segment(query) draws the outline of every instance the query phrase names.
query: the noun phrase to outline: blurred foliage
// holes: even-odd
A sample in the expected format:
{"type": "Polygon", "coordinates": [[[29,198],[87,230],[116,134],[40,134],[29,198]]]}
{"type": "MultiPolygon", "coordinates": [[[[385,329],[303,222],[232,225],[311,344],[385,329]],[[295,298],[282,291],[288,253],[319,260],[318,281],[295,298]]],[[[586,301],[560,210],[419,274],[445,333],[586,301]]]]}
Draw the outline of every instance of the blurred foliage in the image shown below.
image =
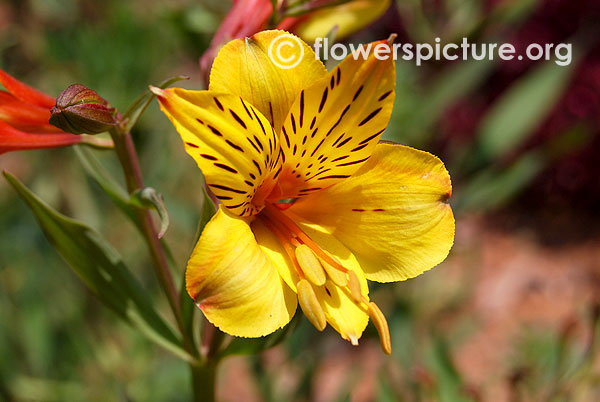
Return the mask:
{"type": "MultiPolygon", "coordinates": [[[[584,7],[578,20],[569,13],[573,26],[549,26],[551,40],[573,42],[577,53],[569,67],[558,67],[554,63],[432,62],[420,67],[405,62],[397,63],[397,100],[386,138],[434,152],[446,162],[454,182],[453,204],[459,219],[469,214],[519,208],[543,173],[561,166],[566,157],[586,161],[580,152],[591,152],[597,160],[598,119],[589,117],[598,110],[555,122],[568,108],[568,96],[597,50],[598,30],[591,32],[584,7]]],[[[99,302],[65,266],[14,191],[2,179],[0,189],[0,400],[87,400],[186,401],[190,398],[186,366],[104,310],[99,302]]],[[[231,3],[215,0],[182,0],[174,1],[12,0],[0,3],[0,66],[21,79],[54,95],[75,81],[93,88],[122,111],[143,91],[173,75],[189,75],[191,80],[180,85],[198,89],[201,84],[198,61],[231,3]]],[[[456,364],[454,351],[477,329],[464,303],[473,292],[474,265],[468,267],[456,288],[449,288],[444,268],[398,286],[372,287],[372,298],[378,300],[389,319],[395,355],[379,366],[376,379],[377,401],[478,401],[482,392],[468,384],[456,364]]],[[[123,194],[114,193],[111,201],[101,190],[121,177],[116,157],[108,153],[65,149],[1,155],[0,167],[11,172],[58,211],[97,229],[117,250],[149,296],[163,313],[168,308],[149,269],[145,245],[137,238],[135,225],[124,219],[128,214],[123,194]],[[79,159],[105,166],[103,177],[93,177],[79,159]]],[[[448,41],[468,37],[475,42],[517,42],[528,35],[528,21],[549,24],[542,16],[551,1],[441,1],[399,0],[380,21],[349,40],[362,42],[400,32],[399,41],[432,42],[436,35],[448,41]]],[[[164,195],[171,222],[164,240],[171,248],[179,279],[197,235],[197,228],[210,214],[203,202],[202,178],[194,162],[187,157],[169,123],[152,103],[133,132],[147,184],[164,195]]],[[[597,331],[586,346],[570,333],[529,328],[505,360],[512,400],[587,401],[599,399],[598,378],[591,360],[597,355],[597,331]]],[[[294,382],[283,386],[267,355],[247,358],[258,394],[265,400],[315,400],[317,371],[343,354],[365,359],[328,330],[323,337],[300,316],[294,331],[282,331],[260,341],[223,340],[223,355],[244,353],[283,341],[278,349],[293,369],[294,382]]],[[[331,400],[349,400],[351,391],[364,375],[354,360],[348,360],[343,380],[331,400]]],[[[598,329],[598,317],[578,312],[582,327],[598,329]]],[[[370,325],[361,344],[376,347],[376,331],[370,325]]],[[[588,102],[599,107],[597,90],[588,102]]]]}

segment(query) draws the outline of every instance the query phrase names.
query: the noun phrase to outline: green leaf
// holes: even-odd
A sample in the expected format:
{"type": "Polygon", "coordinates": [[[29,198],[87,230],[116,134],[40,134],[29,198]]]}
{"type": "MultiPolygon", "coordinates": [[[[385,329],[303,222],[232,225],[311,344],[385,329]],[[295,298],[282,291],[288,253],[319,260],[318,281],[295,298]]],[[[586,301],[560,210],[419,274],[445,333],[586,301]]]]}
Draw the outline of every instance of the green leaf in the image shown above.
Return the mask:
{"type": "Polygon", "coordinates": [[[524,154],[513,163],[507,167],[492,166],[477,172],[456,194],[456,198],[453,204],[456,211],[470,210],[487,211],[499,208],[509,202],[528,186],[546,167],[551,165],[556,160],[570,153],[580,150],[589,144],[594,136],[584,124],[576,123],[565,131],[541,144],[534,150],[524,154]]]}
{"type": "MultiPolygon", "coordinates": [[[[153,93],[147,90],[136,99],[128,109],[124,115],[123,120],[127,119],[124,131],[127,132],[133,128],[141,116],[153,100],[155,96],[153,93]]],[[[158,85],[158,87],[164,89],[179,81],[188,80],[189,76],[178,76],[171,78],[158,85]]]]}
{"type": "Polygon", "coordinates": [[[419,92],[415,76],[417,67],[401,63],[397,63],[398,86],[396,90],[397,98],[392,117],[392,126],[389,133],[391,139],[417,147],[424,147],[430,142],[435,132],[434,127],[448,107],[461,98],[466,96],[477,88],[491,72],[496,65],[494,61],[484,60],[480,61],[472,60],[452,65],[442,72],[425,90],[421,95],[413,95],[419,92]]]}
{"type": "Polygon", "coordinates": [[[117,251],[96,231],[82,223],[60,214],[40,199],[8,172],[4,172],[5,177],[32,211],[46,236],[63,258],[91,291],[108,307],[124,320],[138,329],[150,339],[182,358],[191,361],[195,359],[182,349],[180,341],[171,329],[156,312],[142,287],[126,267],[117,251]]]}
{"type": "Polygon", "coordinates": [[[531,152],[519,158],[514,164],[503,170],[493,167],[482,171],[469,181],[467,185],[459,192],[460,195],[454,203],[455,208],[460,211],[469,210],[485,211],[498,208],[508,202],[521,191],[545,168],[547,161],[540,152],[531,152]]]}
{"type": "Polygon", "coordinates": [[[562,94],[571,77],[577,63],[573,60],[569,66],[560,66],[551,61],[545,63],[531,71],[510,88],[506,92],[493,106],[484,118],[481,124],[478,138],[480,149],[487,158],[494,159],[505,155],[520,146],[532,131],[536,129],[556,103],[562,94]]]}
{"type": "Polygon", "coordinates": [[[76,146],[75,152],[86,173],[96,181],[102,189],[118,208],[122,210],[133,223],[141,230],[141,224],[136,213],[135,208],[130,202],[130,197],[126,190],[115,180],[111,176],[94,155],[91,150],[76,146]]]}
{"type": "Polygon", "coordinates": [[[139,190],[130,196],[125,189],[118,184],[95,157],[91,151],[76,146],[76,153],[87,174],[91,176],[100,186],[107,195],[131,220],[141,232],[142,228],[141,223],[136,212],[136,208],[154,209],[158,212],[161,223],[161,228],[158,237],[162,238],[169,225],[169,216],[161,194],[157,193],[155,189],[148,187],[139,190]]]}
{"type": "Polygon", "coordinates": [[[464,382],[459,372],[456,368],[450,350],[450,346],[445,339],[440,336],[434,336],[426,357],[429,368],[434,374],[437,381],[438,399],[441,402],[467,401],[472,400],[464,392],[464,382]]]}

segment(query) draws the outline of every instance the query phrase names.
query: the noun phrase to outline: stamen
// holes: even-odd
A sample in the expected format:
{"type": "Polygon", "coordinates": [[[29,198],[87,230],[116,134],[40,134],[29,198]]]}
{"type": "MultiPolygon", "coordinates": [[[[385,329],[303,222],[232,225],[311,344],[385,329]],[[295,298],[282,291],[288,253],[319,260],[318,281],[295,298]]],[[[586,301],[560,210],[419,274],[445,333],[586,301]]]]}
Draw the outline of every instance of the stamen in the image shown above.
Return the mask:
{"type": "Polygon", "coordinates": [[[308,319],[319,331],[323,331],[325,328],[327,323],[325,315],[322,309],[312,286],[306,279],[302,279],[297,283],[298,299],[300,305],[305,315],[308,319]]]}
{"type": "MultiPolygon", "coordinates": [[[[382,349],[387,355],[391,354],[391,340],[388,324],[384,315],[375,303],[369,301],[362,293],[360,281],[356,273],[344,267],[323,250],[287,216],[275,206],[267,204],[259,218],[277,237],[291,260],[294,264],[301,278],[296,285],[299,303],[306,317],[319,331],[323,331],[327,324],[326,317],[314,290],[313,286],[323,286],[328,276],[336,286],[348,288],[351,298],[361,310],[366,311],[378,331],[382,349]]],[[[349,334],[349,339],[353,345],[358,345],[358,337],[349,334]]]]}
{"type": "Polygon", "coordinates": [[[281,231],[274,223],[264,217],[262,217],[261,221],[278,239],[284,250],[294,265],[299,275],[303,280],[304,274],[296,258],[295,252],[292,246],[292,242],[296,241],[290,236],[286,238],[285,232],[281,231]]]}
{"type": "Polygon", "coordinates": [[[381,311],[374,302],[367,303],[368,309],[368,313],[376,328],[378,332],[382,349],[386,354],[390,355],[392,351],[391,338],[387,321],[385,317],[381,311]]]}
{"type": "Polygon", "coordinates": [[[320,258],[335,268],[343,272],[348,272],[348,270],[323,251],[310,237],[303,232],[301,228],[296,225],[290,218],[278,209],[270,204],[267,204],[264,209],[265,214],[274,221],[282,223],[287,229],[295,235],[315,253],[320,258]]]}
{"type": "Polygon", "coordinates": [[[333,267],[329,264],[321,259],[320,261],[322,266],[326,272],[328,277],[330,278],[332,282],[338,286],[343,287],[347,286],[348,282],[348,278],[345,273],[333,267]]]}
{"type": "Polygon", "coordinates": [[[321,286],[325,284],[326,280],[326,274],[320,262],[312,250],[304,244],[301,244],[295,248],[295,254],[298,262],[306,277],[310,282],[317,286],[321,286]]]}
{"type": "Polygon", "coordinates": [[[352,297],[356,303],[361,303],[363,300],[360,283],[358,278],[355,272],[351,271],[348,271],[348,287],[350,291],[352,297]]]}

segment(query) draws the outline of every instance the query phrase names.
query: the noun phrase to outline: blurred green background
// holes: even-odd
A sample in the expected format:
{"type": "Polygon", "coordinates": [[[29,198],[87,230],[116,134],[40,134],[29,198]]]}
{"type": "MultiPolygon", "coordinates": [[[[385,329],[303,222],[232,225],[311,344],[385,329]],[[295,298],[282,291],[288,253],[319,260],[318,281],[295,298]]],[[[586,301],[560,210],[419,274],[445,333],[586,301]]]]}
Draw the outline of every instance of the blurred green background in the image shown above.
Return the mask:
{"type": "MultiPolygon", "coordinates": [[[[348,40],[359,43],[399,33],[399,42],[459,41],[513,43],[519,48],[533,42],[573,42],[574,62],[564,68],[551,62],[490,61],[397,63],[397,100],[386,138],[433,152],[444,160],[453,178],[454,192],[451,202],[457,217],[457,240],[449,259],[437,268],[409,282],[383,286],[372,284],[372,295],[389,319],[394,353],[390,359],[381,354],[374,328],[370,325],[359,348],[352,348],[330,328],[321,336],[302,316],[285,343],[255,357],[232,357],[221,366],[218,391],[220,400],[319,401],[600,401],[600,363],[597,332],[600,307],[600,170],[598,162],[600,119],[600,7],[593,0],[450,0],[428,1],[396,1],[381,19],[348,40]]],[[[0,401],[186,401],[191,399],[187,367],[104,310],[48,243],[28,209],[4,180],[0,184],[0,401]]],[[[149,85],[184,73],[192,78],[181,86],[200,89],[202,83],[197,62],[232,3],[224,1],[0,0],[0,68],[54,96],[74,81],[94,89],[122,111],[149,85]]],[[[168,310],[152,272],[145,247],[130,224],[84,172],[72,149],[3,154],[0,158],[0,168],[10,171],[56,209],[94,226],[114,244],[167,317],[168,310]]],[[[172,222],[165,238],[181,268],[190,254],[203,201],[201,176],[192,159],[187,157],[172,126],[153,103],[133,132],[146,183],[163,193],[172,222]]],[[[110,153],[95,153],[116,178],[120,173],[117,161],[110,153]]]]}

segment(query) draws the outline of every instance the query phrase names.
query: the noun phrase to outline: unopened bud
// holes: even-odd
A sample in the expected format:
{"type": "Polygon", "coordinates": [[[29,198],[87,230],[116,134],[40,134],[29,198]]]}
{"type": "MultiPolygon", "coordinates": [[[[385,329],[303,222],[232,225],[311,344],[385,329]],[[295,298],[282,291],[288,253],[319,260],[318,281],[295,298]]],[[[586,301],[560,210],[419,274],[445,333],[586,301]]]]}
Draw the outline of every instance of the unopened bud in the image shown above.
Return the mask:
{"type": "Polygon", "coordinates": [[[56,101],[56,106],[51,109],[52,114],[49,123],[67,132],[75,134],[97,134],[106,131],[117,124],[115,109],[104,99],[96,92],[80,84],[73,84],[60,93],[56,101]]]}

